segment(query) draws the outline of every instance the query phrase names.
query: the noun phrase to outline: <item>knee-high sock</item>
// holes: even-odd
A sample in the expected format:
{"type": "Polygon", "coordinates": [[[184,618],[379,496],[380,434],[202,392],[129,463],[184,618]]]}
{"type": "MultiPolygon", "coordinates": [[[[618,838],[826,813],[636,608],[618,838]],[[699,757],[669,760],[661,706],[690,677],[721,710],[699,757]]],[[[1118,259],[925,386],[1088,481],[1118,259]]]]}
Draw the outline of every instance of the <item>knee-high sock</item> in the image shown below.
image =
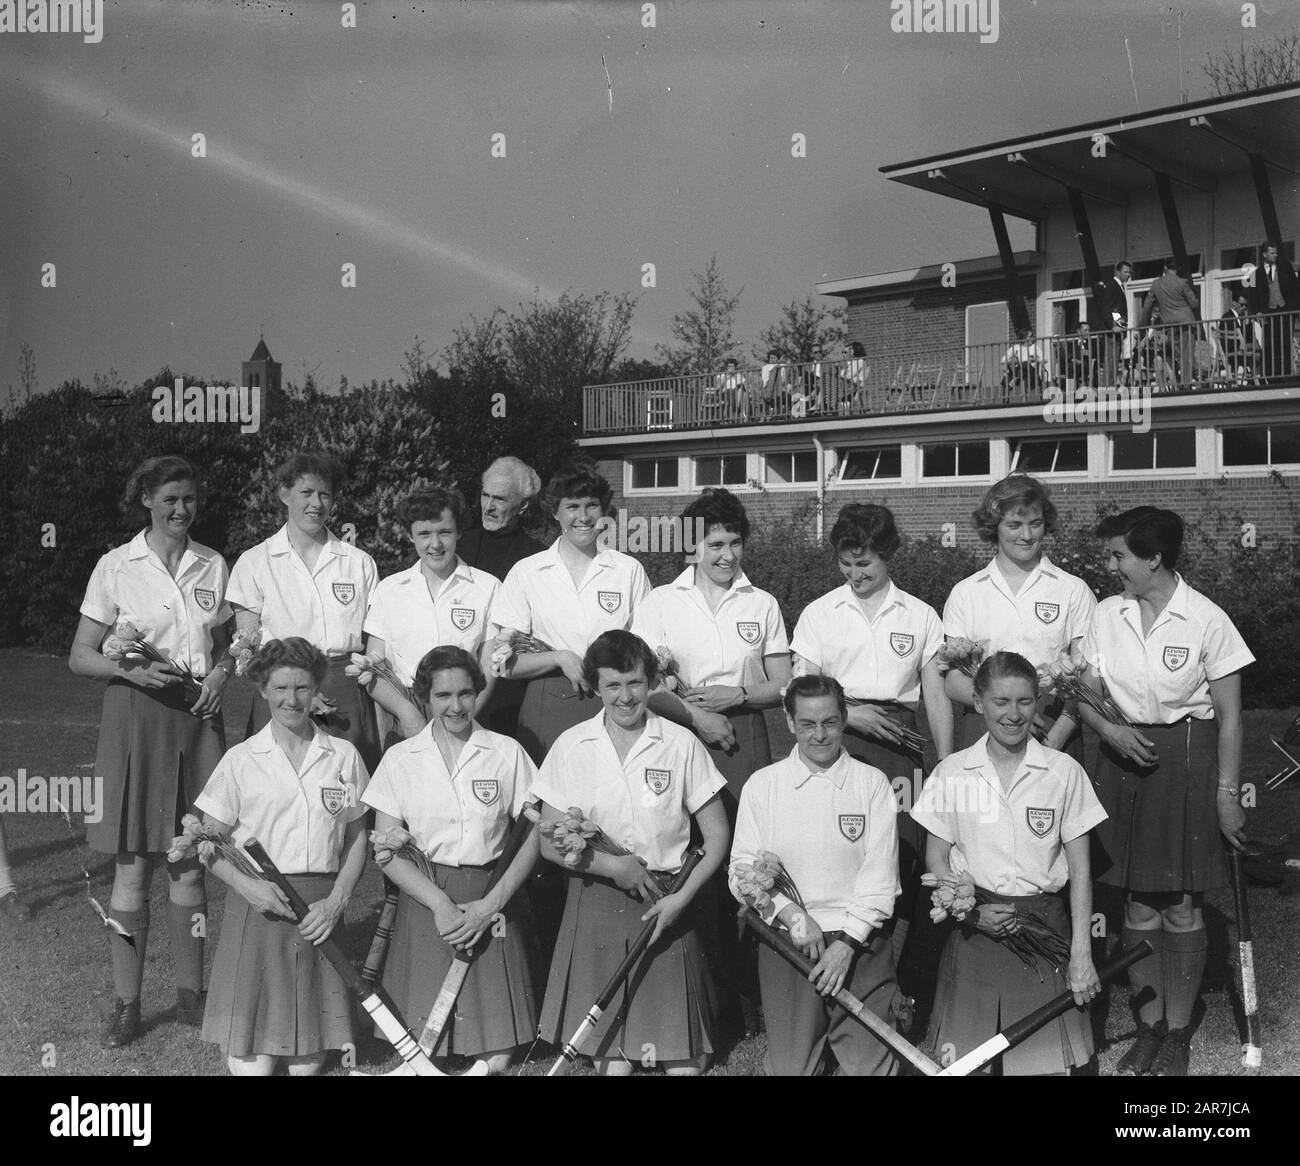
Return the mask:
{"type": "Polygon", "coordinates": [[[109,939],[111,951],[115,994],[124,1001],[139,999],[149,930],[149,907],[147,902],[136,910],[126,910],[114,907],[110,908],[109,915],[132,935],[134,948],[121,936],[110,930],[109,939]]]}
{"type": "Polygon", "coordinates": [[[1164,931],[1165,1014],[1170,1028],[1186,1028],[1191,1024],[1193,1010],[1198,997],[1206,961],[1208,945],[1207,932],[1203,926],[1191,931],[1164,931]]]}
{"type": "Polygon", "coordinates": [[[167,918],[170,944],[174,966],[176,988],[201,991],[204,951],[204,934],[207,923],[207,904],[204,899],[193,905],[179,904],[169,900],[167,907],[167,918]],[[196,916],[202,916],[202,924],[197,920],[196,916]],[[195,935],[197,929],[201,934],[195,935]]]}
{"type": "Polygon", "coordinates": [[[0,899],[12,893],[16,893],[17,889],[12,876],[12,872],[7,862],[0,862],[0,899]]]}
{"type": "Polygon", "coordinates": [[[1134,928],[1125,923],[1121,936],[1123,947],[1128,948],[1143,940],[1149,942],[1153,950],[1151,954],[1129,967],[1130,997],[1141,1024],[1153,1025],[1165,1018],[1166,1011],[1164,962],[1166,958],[1164,941],[1169,933],[1161,931],[1158,922],[1154,928],[1134,928]]]}

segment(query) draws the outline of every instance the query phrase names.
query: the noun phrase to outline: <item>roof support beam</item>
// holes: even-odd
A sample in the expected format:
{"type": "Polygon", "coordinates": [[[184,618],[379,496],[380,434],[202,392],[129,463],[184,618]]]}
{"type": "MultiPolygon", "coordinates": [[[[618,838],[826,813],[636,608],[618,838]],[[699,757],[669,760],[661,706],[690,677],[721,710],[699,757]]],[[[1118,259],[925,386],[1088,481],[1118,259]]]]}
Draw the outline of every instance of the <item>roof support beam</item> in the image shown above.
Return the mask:
{"type": "MultiPolygon", "coordinates": [[[[994,198],[987,189],[972,182],[966,182],[952,176],[940,168],[928,170],[927,175],[932,187],[945,186],[957,193],[957,197],[986,207],[994,198]]],[[[1046,217],[1046,207],[1040,204],[1011,200],[998,196],[997,201],[1003,211],[1023,219],[1037,223],[1042,222],[1046,217]]]]}
{"type": "Polygon", "coordinates": [[[1148,169],[1155,173],[1165,173],[1174,181],[1202,193],[1211,193],[1215,186],[1215,179],[1207,173],[1182,165],[1171,165],[1162,160],[1158,161],[1139,150],[1108,135],[1104,141],[1104,147],[1107,152],[1116,154],[1148,169]]]}
{"type": "MultiPolygon", "coordinates": [[[[1097,253],[1082,193],[1074,187],[1068,187],[1067,191],[1076,232],[1084,262],[1086,282],[1089,289],[1095,289],[1102,281],[1097,253]]],[[[1104,326],[1101,317],[1100,304],[1095,294],[1089,294],[1086,303],[1088,321],[1093,329],[1099,329],[1104,326]]]]}
{"type": "Polygon", "coordinates": [[[1189,124],[1193,127],[1203,129],[1223,142],[1240,150],[1248,155],[1257,155],[1265,159],[1269,165],[1289,174],[1300,176],[1300,172],[1268,156],[1269,144],[1249,135],[1238,133],[1232,136],[1219,131],[1209,117],[1204,115],[1191,117],[1189,124]]]}
{"type": "Polygon", "coordinates": [[[1006,155],[1006,160],[1010,163],[1022,166],[1068,189],[1076,189],[1089,198],[1118,207],[1127,206],[1127,200],[1117,196],[1108,189],[1097,183],[1091,182],[1079,175],[1063,169],[1040,159],[1027,156],[1020,152],[1006,155]]]}
{"type": "MultiPolygon", "coordinates": [[[[1273,196],[1265,158],[1252,152],[1249,156],[1252,175],[1259,203],[1267,240],[1275,243],[1279,248],[1279,260],[1277,271],[1280,289],[1287,305],[1300,302],[1300,281],[1282,248],[1283,236],[1273,196]]],[[[1256,278],[1263,279],[1264,275],[1262,268],[1263,254],[1258,257],[1261,269],[1256,278]]]]}
{"type": "Polygon", "coordinates": [[[996,240],[1005,278],[1007,301],[1013,328],[1017,335],[1031,330],[1028,313],[1021,290],[1019,277],[1002,207],[990,201],[987,206],[996,240]]]}
{"type": "Polygon", "coordinates": [[[1175,264],[1178,274],[1185,279],[1191,279],[1190,262],[1173,193],[1170,176],[1158,170],[1155,174],[1158,193],[1175,264]]]}

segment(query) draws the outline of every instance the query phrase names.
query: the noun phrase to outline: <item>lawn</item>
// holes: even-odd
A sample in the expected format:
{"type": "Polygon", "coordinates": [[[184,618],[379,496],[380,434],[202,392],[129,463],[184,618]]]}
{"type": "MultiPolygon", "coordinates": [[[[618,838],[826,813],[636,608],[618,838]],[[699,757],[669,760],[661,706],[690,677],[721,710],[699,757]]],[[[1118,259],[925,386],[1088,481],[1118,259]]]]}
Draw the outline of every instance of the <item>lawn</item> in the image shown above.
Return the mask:
{"type": "MultiPolygon", "coordinates": [[[[145,1034],[133,1045],[116,1053],[99,1049],[98,1036],[113,1003],[106,938],[87,899],[82,864],[90,871],[92,894],[107,906],[113,862],[72,838],[60,814],[5,814],[11,858],[20,887],[37,915],[23,926],[0,920],[0,1073],[22,1075],[187,1076],[226,1073],[219,1050],[173,1022],[174,994],[165,925],[166,876],[157,874],[151,901],[153,917],[143,991],[145,1034]]],[[[11,648],[0,652],[0,774],[76,775],[88,772],[93,764],[102,687],[69,674],[64,658],[11,648]]],[[[1300,999],[1295,989],[1300,931],[1300,902],[1295,877],[1284,888],[1250,887],[1266,1075],[1300,1074],[1300,999]]],[[[1235,919],[1230,893],[1210,895],[1206,911],[1211,948],[1201,1016],[1193,1043],[1193,1073],[1241,1075],[1235,919]]],[[[1124,987],[1112,989],[1099,1003],[1094,1021],[1100,1035],[1097,1072],[1109,1076],[1133,1029],[1124,987]]],[[[1296,710],[1247,711],[1244,780],[1259,783],[1278,767],[1267,736],[1287,725],[1296,710]]],[[[1261,790],[1248,827],[1253,837],[1276,838],[1300,830],[1300,780],[1276,793],[1261,790]]],[[[380,875],[371,863],[349,911],[341,942],[358,963],[365,957],[382,897],[380,875]]],[[[765,1041],[760,1034],[723,1049],[712,1072],[723,1076],[761,1073],[765,1041]]],[[[229,742],[240,739],[249,703],[248,688],[236,681],[230,687],[226,718],[229,742]]],[[[398,1062],[388,1045],[364,1039],[357,1056],[361,1069],[384,1070],[398,1062]]],[[[225,887],[211,883],[210,936],[219,932],[225,887]]],[[[553,1051],[540,1045],[518,1073],[542,1074],[553,1051]]],[[[1099,902],[1113,928],[1118,903],[1099,902]]]]}

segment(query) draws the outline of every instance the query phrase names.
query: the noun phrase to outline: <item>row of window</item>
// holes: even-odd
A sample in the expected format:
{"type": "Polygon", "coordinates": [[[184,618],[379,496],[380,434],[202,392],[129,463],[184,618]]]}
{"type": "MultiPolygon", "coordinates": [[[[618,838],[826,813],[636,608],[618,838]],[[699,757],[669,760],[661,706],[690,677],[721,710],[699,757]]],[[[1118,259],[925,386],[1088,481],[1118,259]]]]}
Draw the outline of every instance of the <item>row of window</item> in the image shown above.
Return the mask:
{"type": "MultiPolygon", "coordinates": [[[[679,459],[671,456],[630,461],[630,489],[650,491],[713,486],[742,487],[751,483],[749,455],[739,453],[679,459]],[[694,481],[682,481],[684,460],[694,481]]],[[[1196,430],[1192,428],[1158,429],[1144,434],[1121,431],[1107,435],[1110,471],[1123,473],[1197,468],[1196,430]]],[[[1300,468],[1300,424],[1222,428],[1221,465],[1223,469],[1300,468]]],[[[1041,475],[1088,473],[1088,435],[1074,434],[1053,438],[1009,438],[1009,471],[1041,475]]],[[[990,440],[923,443],[919,445],[919,474],[922,479],[980,478],[990,476],[990,440]]],[[[844,447],[835,450],[835,482],[898,481],[902,479],[902,443],[844,447]]],[[[759,481],[764,487],[816,485],[818,480],[817,452],[810,449],[757,454],[759,481]]]]}

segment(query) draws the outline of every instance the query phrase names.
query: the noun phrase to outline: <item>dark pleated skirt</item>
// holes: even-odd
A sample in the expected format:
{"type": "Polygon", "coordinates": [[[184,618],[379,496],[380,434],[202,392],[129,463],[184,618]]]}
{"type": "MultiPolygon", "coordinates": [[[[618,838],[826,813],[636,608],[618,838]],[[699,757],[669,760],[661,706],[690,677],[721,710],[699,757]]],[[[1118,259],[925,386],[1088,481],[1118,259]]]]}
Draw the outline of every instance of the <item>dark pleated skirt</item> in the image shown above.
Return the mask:
{"type": "MultiPolygon", "coordinates": [[[[344,658],[330,658],[328,671],[320,689],[321,694],[335,702],[337,708],[327,717],[317,721],[331,735],[349,741],[358,751],[369,772],[373,773],[381,753],[374,705],[369,696],[345,671],[350,660],[344,658]]],[[[270,721],[269,707],[259,693],[254,698],[250,711],[245,734],[245,740],[266,726],[270,721]]]]}
{"type": "Polygon", "coordinates": [[[736,746],[728,753],[715,746],[708,746],[710,757],[725,780],[732,797],[737,803],[745,783],[756,770],[772,763],[771,745],[764,715],[761,710],[739,710],[727,714],[733,728],[736,739],[736,746]]]}
{"type": "MultiPolygon", "coordinates": [[[[904,805],[909,808],[916,803],[926,772],[924,758],[904,747],[872,738],[853,730],[846,730],[843,739],[844,748],[851,756],[881,770],[895,790],[900,777],[909,783],[909,793],[904,799],[904,805]]],[[[906,895],[909,881],[923,855],[925,832],[913,820],[909,812],[899,812],[897,822],[900,852],[900,875],[906,895]]],[[[913,731],[917,731],[918,721],[915,712],[906,706],[892,702],[881,707],[886,714],[913,731]]]]}
{"type": "Polygon", "coordinates": [[[224,726],[220,715],[207,720],[190,714],[178,686],[163,690],[146,690],[116,679],[108,683],[103,702],[95,771],[103,782],[103,813],[100,821],[86,824],[87,843],[96,851],[108,854],[147,854],[165,851],[181,830],[180,819],[190,809],[225,750],[224,726]]]}
{"type": "MultiPolygon", "coordinates": [[[[477,955],[467,973],[453,1010],[434,1050],[435,1056],[455,1055],[472,1056],[509,1049],[530,1042],[536,1033],[537,1015],[530,983],[525,934],[528,925],[519,894],[504,911],[504,935],[493,937],[490,928],[478,942],[477,955]]],[[[440,937],[432,912],[404,892],[400,899],[394,933],[382,981],[410,1030],[420,1035],[454,959],[454,949],[440,937]]],[[[450,867],[438,864],[435,871],[437,885],[457,904],[481,898],[490,876],[487,869],[479,867],[450,867]]]]}
{"type": "MultiPolygon", "coordinates": [[[[1065,991],[1068,986],[1064,968],[1056,971],[1041,957],[1034,967],[1027,967],[1009,947],[971,928],[956,926],[950,936],[941,958],[928,1042],[933,1058],[948,1065],[1065,991]]],[[[1087,1010],[1075,1007],[1000,1056],[1004,1076],[1060,1074],[1091,1061],[1094,1048],[1087,1010]]],[[[1061,935],[1069,939],[1068,912],[1060,894],[1019,897],[993,896],[995,900],[1033,908],[1061,935]]]]}
{"type": "MultiPolygon", "coordinates": [[[[225,1055],[239,1057],[262,1055],[301,1057],[355,1043],[350,994],[338,972],[311,943],[301,938],[296,923],[284,917],[262,915],[234,890],[227,890],[221,933],[211,971],[201,1039],[219,1044],[225,1055]]],[[[336,875],[288,875],[288,879],[308,904],[329,896],[336,875]]]]}
{"type": "Polygon", "coordinates": [[[486,706],[477,718],[484,728],[512,737],[516,734],[521,707],[527,688],[527,682],[503,677],[496,679],[491,696],[486,706]]]}
{"type": "MultiPolygon", "coordinates": [[[[600,1023],[577,1050],[583,1055],[603,1059],[626,1059],[635,1064],[690,1060],[714,1051],[714,994],[695,927],[693,902],[676,925],[646,951],[605,1011],[600,1023]]],[[[648,908],[607,881],[589,876],[570,875],[563,923],[555,947],[539,1031],[541,1038],[559,1046],[573,1035],[644,926],[640,918],[648,908]]]]}
{"type": "Polygon", "coordinates": [[[516,738],[537,766],[541,764],[550,748],[564,731],[595,716],[603,707],[600,698],[593,695],[575,694],[568,679],[560,673],[530,679],[519,712],[516,738]]]}
{"type": "Polygon", "coordinates": [[[1199,892],[1225,886],[1228,880],[1223,838],[1219,829],[1217,809],[1218,734],[1217,721],[1189,719],[1174,725],[1138,726],[1143,735],[1154,742],[1159,761],[1156,766],[1143,770],[1102,743],[1095,786],[1108,818],[1096,828],[1099,879],[1106,884],[1144,892],[1199,892]]]}

